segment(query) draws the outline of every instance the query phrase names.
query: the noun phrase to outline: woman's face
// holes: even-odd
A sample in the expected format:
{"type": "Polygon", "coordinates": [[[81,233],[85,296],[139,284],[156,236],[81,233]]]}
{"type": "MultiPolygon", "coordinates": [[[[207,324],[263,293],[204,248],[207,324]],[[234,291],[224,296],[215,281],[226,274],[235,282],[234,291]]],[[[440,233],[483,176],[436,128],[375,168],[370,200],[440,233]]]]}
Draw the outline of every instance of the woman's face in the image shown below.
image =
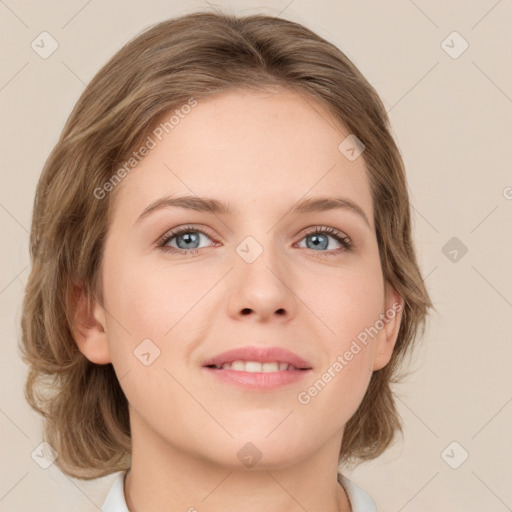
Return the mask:
{"type": "Polygon", "coordinates": [[[115,188],[113,217],[107,236],[102,267],[104,310],[97,306],[94,313],[106,331],[93,348],[80,348],[99,363],[112,362],[129,403],[133,439],[144,430],[144,436],[216,463],[240,467],[248,454],[262,467],[286,466],[308,457],[328,442],[339,447],[344,426],[360,404],[373,371],[387,364],[395,341],[399,315],[386,322],[381,321],[401,300],[395,292],[386,295],[376,238],[370,189],[363,158],[346,131],[339,128],[320,105],[288,91],[261,93],[238,91],[201,100],[192,108],[180,109],[179,122],[153,133],[147,154],[115,188]],[[270,363],[263,366],[239,363],[221,368],[207,367],[208,361],[230,350],[250,347],[255,351],[214,360],[219,365],[234,360],[270,363]],[[272,364],[293,361],[282,350],[295,354],[296,369],[272,364]],[[336,203],[316,200],[336,197],[336,203]],[[211,207],[222,203],[222,210],[211,207]]]}

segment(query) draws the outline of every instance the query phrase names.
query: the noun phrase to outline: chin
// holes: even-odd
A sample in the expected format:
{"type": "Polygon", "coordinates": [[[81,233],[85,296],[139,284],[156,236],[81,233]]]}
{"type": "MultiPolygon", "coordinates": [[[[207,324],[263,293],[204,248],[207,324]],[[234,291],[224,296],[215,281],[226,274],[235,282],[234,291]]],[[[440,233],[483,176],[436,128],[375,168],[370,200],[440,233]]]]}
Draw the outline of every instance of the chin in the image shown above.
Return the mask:
{"type": "Polygon", "coordinates": [[[232,448],[226,451],[235,453],[235,460],[231,459],[229,461],[235,470],[246,469],[249,471],[260,470],[278,470],[287,468],[296,464],[299,460],[307,455],[305,449],[306,440],[294,439],[292,433],[285,430],[271,432],[275,429],[275,425],[270,429],[265,428],[260,432],[247,433],[236,437],[230,444],[232,448]]]}

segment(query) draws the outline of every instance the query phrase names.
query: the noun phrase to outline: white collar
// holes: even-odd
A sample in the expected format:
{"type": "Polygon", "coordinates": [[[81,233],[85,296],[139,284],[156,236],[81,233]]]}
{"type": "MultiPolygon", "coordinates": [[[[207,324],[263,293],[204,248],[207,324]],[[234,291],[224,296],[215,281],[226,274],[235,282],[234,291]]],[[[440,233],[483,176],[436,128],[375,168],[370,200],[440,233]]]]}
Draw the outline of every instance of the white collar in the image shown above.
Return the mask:
{"type": "Polygon", "coordinates": [[[369,494],[358,486],[352,481],[346,477],[338,473],[338,481],[340,481],[348,496],[351,506],[353,512],[378,512],[375,503],[369,494]]]}
{"type": "MultiPolygon", "coordinates": [[[[371,496],[353,482],[346,477],[339,474],[338,479],[346,491],[352,508],[352,512],[377,512],[377,508],[371,496]]],[[[127,471],[121,471],[114,481],[101,508],[102,512],[129,512],[125,499],[124,492],[124,481],[127,471]]]]}

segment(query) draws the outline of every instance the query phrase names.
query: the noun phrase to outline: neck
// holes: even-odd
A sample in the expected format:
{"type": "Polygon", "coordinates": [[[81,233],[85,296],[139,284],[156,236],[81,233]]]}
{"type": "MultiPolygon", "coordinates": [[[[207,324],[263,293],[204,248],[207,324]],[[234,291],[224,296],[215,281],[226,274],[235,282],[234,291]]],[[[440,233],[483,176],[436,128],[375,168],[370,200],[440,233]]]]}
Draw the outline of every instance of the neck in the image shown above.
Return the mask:
{"type": "Polygon", "coordinates": [[[223,512],[230,511],[259,512],[263,509],[267,512],[316,512],[351,512],[350,504],[345,491],[337,479],[338,453],[341,442],[341,434],[329,439],[319,450],[287,467],[276,466],[241,468],[241,464],[235,465],[220,464],[210,459],[203,458],[170,444],[149,429],[134,415],[132,419],[132,464],[125,480],[124,493],[129,512],[167,512],[177,510],[192,512],[223,512]]]}

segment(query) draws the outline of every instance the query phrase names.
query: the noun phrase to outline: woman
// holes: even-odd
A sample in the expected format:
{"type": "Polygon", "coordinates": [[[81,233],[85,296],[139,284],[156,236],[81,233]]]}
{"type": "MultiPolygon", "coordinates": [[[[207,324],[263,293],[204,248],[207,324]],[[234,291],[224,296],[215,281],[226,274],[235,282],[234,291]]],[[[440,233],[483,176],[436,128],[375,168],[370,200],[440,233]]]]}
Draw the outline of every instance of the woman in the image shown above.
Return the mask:
{"type": "Polygon", "coordinates": [[[400,425],[390,386],[406,354],[417,338],[431,304],[418,267],[411,232],[409,203],[403,162],[388,128],[388,119],[378,95],[349,59],[338,49],[301,25],[270,16],[237,16],[200,12],[161,22],[127,44],[100,70],[81,96],[43,170],[36,194],[31,236],[32,272],[26,289],[22,322],[24,359],[31,366],[25,392],[30,405],[46,416],[45,438],[59,456],[54,463],[68,475],[87,480],[120,471],[103,505],[103,511],[124,510],[297,510],[376,511],[372,498],[341,472],[342,467],[377,457],[390,445],[400,425]],[[41,390],[46,376],[55,377],[46,395],[41,390]]]}

